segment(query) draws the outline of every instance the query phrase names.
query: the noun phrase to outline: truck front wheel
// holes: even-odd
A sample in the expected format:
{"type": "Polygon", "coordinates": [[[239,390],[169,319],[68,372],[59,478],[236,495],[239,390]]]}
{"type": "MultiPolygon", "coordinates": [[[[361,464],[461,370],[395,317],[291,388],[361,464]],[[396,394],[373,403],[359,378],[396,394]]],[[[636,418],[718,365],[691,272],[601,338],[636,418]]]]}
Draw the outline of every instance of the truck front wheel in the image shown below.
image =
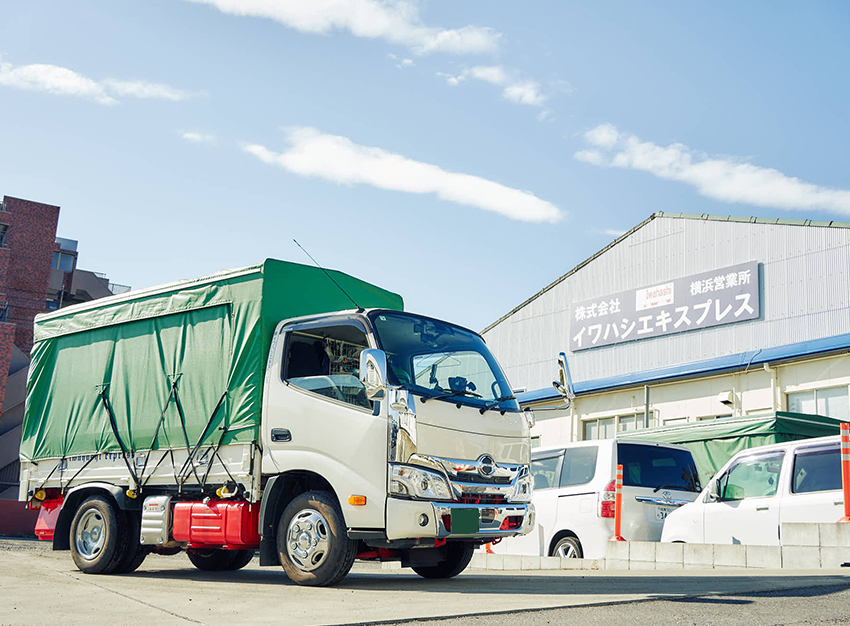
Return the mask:
{"type": "Polygon", "coordinates": [[[123,516],[109,500],[102,496],[92,496],[85,500],[76,511],[71,524],[70,533],[70,547],[73,560],[80,571],[90,574],[107,574],[113,572],[123,560],[127,547],[128,533],[121,526],[123,516]]]}
{"type": "Polygon", "coordinates": [[[452,542],[445,545],[446,555],[446,559],[436,565],[430,566],[411,566],[416,573],[424,578],[433,579],[444,579],[453,577],[459,574],[467,567],[471,560],[476,546],[472,543],[456,542],[452,542]]]}
{"type": "Polygon", "coordinates": [[[357,543],[349,538],[339,504],[333,495],[323,491],[310,491],[295,497],[286,507],[279,521],[277,529],[277,547],[281,563],[288,576],[297,584],[309,586],[330,586],[341,580],[350,570],[355,559],[357,543]]]}

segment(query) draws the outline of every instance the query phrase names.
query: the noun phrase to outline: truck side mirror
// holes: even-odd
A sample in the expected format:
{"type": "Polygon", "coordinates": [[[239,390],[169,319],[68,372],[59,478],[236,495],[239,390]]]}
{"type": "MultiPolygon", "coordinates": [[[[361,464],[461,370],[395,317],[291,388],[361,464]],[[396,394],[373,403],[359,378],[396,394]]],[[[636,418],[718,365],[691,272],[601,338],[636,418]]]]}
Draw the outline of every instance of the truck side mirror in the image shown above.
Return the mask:
{"type": "Polygon", "coordinates": [[[567,400],[567,407],[575,395],[567,361],[566,353],[560,352],[558,359],[558,364],[559,380],[552,383],[554,387],[562,397],[567,400]]]}
{"type": "Polygon", "coordinates": [[[379,400],[384,398],[387,382],[387,360],[385,351],[374,349],[364,349],[360,355],[360,379],[364,386],[366,395],[369,400],[379,400]]]}

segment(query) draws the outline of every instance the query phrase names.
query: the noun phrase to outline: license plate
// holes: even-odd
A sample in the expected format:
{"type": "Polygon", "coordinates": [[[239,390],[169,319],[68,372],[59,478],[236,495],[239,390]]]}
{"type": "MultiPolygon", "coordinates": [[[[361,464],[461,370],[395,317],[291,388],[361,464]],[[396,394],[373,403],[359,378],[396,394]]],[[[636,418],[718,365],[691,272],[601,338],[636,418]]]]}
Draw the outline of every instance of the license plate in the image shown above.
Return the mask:
{"type": "Polygon", "coordinates": [[[479,532],[479,510],[472,508],[451,509],[451,530],[452,534],[473,534],[479,532]]]}
{"type": "Polygon", "coordinates": [[[657,507],[655,512],[657,521],[661,521],[665,520],[668,515],[674,510],[673,508],[663,507],[657,507]]]}

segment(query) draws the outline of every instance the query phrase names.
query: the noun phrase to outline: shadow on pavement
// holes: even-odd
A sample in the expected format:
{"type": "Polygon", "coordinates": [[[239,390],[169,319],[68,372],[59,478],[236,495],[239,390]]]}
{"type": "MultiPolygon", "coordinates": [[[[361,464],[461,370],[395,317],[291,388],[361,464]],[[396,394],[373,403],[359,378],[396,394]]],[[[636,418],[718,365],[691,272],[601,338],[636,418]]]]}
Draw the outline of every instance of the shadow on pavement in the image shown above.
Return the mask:
{"type": "MultiPolygon", "coordinates": [[[[471,573],[447,580],[429,580],[421,578],[414,573],[377,570],[373,572],[352,572],[335,587],[339,589],[373,591],[408,591],[441,593],[494,594],[531,595],[560,596],[578,595],[629,596],[650,594],[653,599],[677,599],[685,601],[681,596],[728,594],[738,596],[768,592],[782,596],[802,596],[827,595],[850,588],[850,578],[839,575],[787,576],[753,575],[732,576],[716,575],[637,576],[575,575],[492,575],[471,573]]],[[[294,585],[280,568],[274,567],[259,569],[254,568],[233,572],[205,572],[187,567],[176,569],[142,569],[121,578],[158,579],[180,581],[201,581],[209,583],[285,586],[294,585]]],[[[747,600],[704,597],[690,600],[711,603],[744,604],[747,600]]]]}

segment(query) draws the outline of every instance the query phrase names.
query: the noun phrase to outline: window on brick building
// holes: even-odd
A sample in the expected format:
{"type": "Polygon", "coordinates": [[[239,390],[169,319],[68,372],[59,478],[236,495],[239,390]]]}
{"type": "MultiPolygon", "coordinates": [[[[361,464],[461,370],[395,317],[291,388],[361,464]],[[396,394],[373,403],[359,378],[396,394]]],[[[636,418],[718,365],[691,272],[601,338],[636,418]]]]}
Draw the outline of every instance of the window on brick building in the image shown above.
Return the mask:
{"type": "Polygon", "coordinates": [[[0,247],[5,247],[7,244],[6,240],[7,240],[9,226],[5,224],[0,224],[0,247]]]}
{"type": "Polygon", "coordinates": [[[52,268],[67,272],[73,271],[74,267],[74,255],[66,254],[59,252],[54,252],[53,259],[52,268]]]}

